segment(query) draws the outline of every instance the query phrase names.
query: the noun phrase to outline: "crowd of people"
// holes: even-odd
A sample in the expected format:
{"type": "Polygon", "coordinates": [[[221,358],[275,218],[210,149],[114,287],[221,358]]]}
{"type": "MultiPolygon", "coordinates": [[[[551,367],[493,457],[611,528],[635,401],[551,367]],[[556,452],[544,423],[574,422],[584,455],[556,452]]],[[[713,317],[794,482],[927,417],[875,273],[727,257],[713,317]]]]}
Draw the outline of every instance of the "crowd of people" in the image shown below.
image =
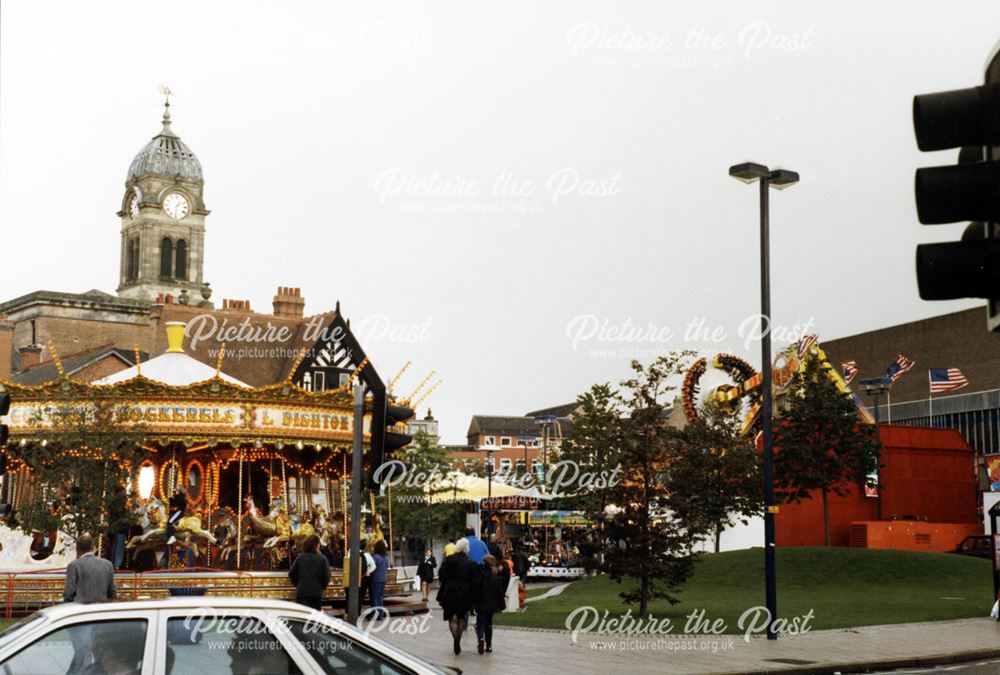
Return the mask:
{"type": "MultiPolygon", "coordinates": [[[[461,638],[469,623],[470,616],[474,613],[476,618],[477,652],[481,654],[493,652],[493,615],[513,605],[523,607],[525,590],[524,583],[529,565],[527,555],[521,550],[511,552],[509,548],[499,544],[494,533],[486,541],[476,536],[472,528],[467,528],[464,537],[457,540],[450,540],[444,551],[445,558],[438,573],[439,587],[436,599],[441,606],[453,640],[453,650],[456,655],[461,653],[461,638]]],[[[433,574],[433,558],[428,551],[418,570],[426,601],[433,574]]]]}

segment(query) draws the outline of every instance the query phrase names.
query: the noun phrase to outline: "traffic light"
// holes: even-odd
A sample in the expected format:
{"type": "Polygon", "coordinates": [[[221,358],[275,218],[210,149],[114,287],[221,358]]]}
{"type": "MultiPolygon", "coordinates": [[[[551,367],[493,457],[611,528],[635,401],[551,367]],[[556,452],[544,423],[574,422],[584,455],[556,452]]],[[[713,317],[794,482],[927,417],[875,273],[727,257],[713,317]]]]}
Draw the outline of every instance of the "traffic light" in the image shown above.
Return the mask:
{"type": "MultiPolygon", "coordinates": [[[[6,445],[9,435],[9,429],[7,425],[0,423],[0,477],[6,473],[6,454],[2,451],[6,445]]],[[[0,393],[0,418],[9,414],[10,404],[10,395],[6,393],[0,393]]]]}
{"type": "Polygon", "coordinates": [[[384,450],[383,454],[386,455],[407,445],[412,441],[412,436],[407,433],[403,433],[395,427],[404,423],[414,416],[414,410],[404,406],[396,405],[389,403],[386,407],[386,431],[384,443],[384,450]]]}
{"type": "Polygon", "coordinates": [[[391,403],[385,398],[380,397],[373,408],[372,449],[367,461],[371,468],[368,481],[370,489],[378,489],[382,483],[392,483],[404,469],[397,463],[384,464],[391,461],[393,452],[408,445],[412,440],[412,436],[407,433],[404,423],[414,416],[414,412],[411,408],[391,403]],[[381,417],[382,423],[377,422],[381,417]],[[380,408],[384,411],[381,415],[380,408]]]}
{"type": "Polygon", "coordinates": [[[915,197],[919,221],[924,224],[939,224],[972,220],[961,241],[918,245],[916,252],[916,268],[920,297],[925,300],[944,300],[962,298],[983,298],[988,300],[988,328],[1000,331],[1000,182],[1000,58],[995,57],[986,69],[985,84],[973,88],[920,95],[913,98],[913,123],[919,150],[926,151],[961,148],[957,164],[917,169],[915,177],[915,197]]]}

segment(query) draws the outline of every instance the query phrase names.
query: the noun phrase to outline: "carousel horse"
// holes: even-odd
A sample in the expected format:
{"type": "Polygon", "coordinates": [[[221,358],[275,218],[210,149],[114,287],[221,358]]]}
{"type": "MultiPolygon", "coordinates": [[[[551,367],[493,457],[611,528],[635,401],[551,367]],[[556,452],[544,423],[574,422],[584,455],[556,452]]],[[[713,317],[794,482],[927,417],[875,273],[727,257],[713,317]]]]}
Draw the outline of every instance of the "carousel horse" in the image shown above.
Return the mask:
{"type": "Polygon", "coordinates": [[[338,536],[338,526],[336,522],[329,517],[324,506],[320,504],[315,507],[314,524],[315,529],[320,538],[320,542],[322,546],[329,546],[338,536]]]}
{"type": "MultiPolygon", "coordinates": [[[[127,548],[131,550],[133,558],[137,553],[146,550],[157,550],[166,547],[167,536],[166,532],[167,518],[166,509],[160,500],[153,499],[145,508],[140,509],[143,523],[144,533],[133,537],[127,544],[127,548]]],[[[191,515],[183,518],[177,524],[175,534],[176,540],[175,545],[181,549],[190,550],[197,556],[200,554],[199,541],[215,544],[217,539],[209,532],[202,529],[200,515],[191,515]]]]}
{"type": "Polygon", "coordinates": [[[271,514],[266,517],[260,515],[254,502],[252,497],[248,497],[244,500],[246,507],[246,516],[252,530],[255,534],[268,538],[274,537],[279,535],[279,528],[284,524],[279,522],[278,517],[281,513],[275,514],[273,509],[271,514]]]}
{"type": "Polygon", "coordinates": [[[238,520],[231,510],[227,508],[223,516],[215,523],[214,530],[218,543],[220,560],[227,561],[235,554],[240,544],[245,549],[251,549],[260,548],[264,538],[254,532],[249,519],[244,519],[242,523],[242,535],[239,534],[238,520]]]}
{"type": "Polygon", "coordinates": [[[272,548],[291,543],[299,546],[308,537],[316,534],[316,530],[307,517],[304,521],[297,513],[289,517],[282,508],[276,521],[277,534],[265,541],[264,548],[272,548]]]}

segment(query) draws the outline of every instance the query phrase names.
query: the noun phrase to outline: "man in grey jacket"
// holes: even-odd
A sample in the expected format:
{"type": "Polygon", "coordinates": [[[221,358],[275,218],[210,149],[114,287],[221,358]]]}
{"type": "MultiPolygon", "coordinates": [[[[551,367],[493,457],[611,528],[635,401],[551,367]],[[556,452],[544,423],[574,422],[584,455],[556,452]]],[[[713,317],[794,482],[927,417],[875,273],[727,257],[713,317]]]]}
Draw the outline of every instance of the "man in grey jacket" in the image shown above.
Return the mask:
{"type": "Polygon", "coordinates": [[[82,534],[76,542],[77,559],[67,565],[63,601],[87,603],[112,600],[117,598],[113,567],[110,561],[96,557],[93,553],[93,537],[89,534],[82,534]]]}
{"type": "MultiPolygon", "coordinates": [[[[112,563],[93,554],[93,537],[89,534],[83,534],[77,539],[76,548],[78,558],[67,565],[63,599],[67,602],[91,603],[116,599],[117,595],[112,563]]],[[[79,672],[92,662],[90,626],[82,625],[70,630],[70,639],[75,652],[68,672],[79,672]]]]}

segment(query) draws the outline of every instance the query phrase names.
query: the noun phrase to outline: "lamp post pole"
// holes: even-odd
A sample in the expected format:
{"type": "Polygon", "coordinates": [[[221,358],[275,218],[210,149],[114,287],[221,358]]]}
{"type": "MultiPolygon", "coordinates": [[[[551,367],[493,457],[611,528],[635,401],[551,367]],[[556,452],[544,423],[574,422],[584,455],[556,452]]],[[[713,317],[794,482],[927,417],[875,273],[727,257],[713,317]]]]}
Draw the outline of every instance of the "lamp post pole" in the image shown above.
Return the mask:
{"type": "Polygon", "coordinates": [[[772,170],[765,166],[753,163],[745,163],[730,167],[729,175],[746,182],[760,181],[760,265],[761,287],[761,355],[762,389],[761,412],[764,468],[763,472],[765,512],[764,516],[765,532],[765,601],[769,616],[767,639],[772,640],[777,638],[774,626],[777,616],[775,529],[775,515],[778,510],[774,500],[773,451],[771,345],[770,329],[771,317],[770,294],[769,207],[769,188],[774,187],[780,189],[799,181],[797,172],[780,169],[772,170]]]}
{"type": "Polygon", "coordinates": [[[357,625],[360,611],[360,574],[361,570],[360,559],[361,554],[360,547],[362,484],[362,470],[364,402],[364,391],[360,385],[354,385],[354,418],[351,487],[349,550],[349,562],[351,569],[347,571],[349,582],[347,593],[347,621],[353,625],[357,625]]]}
{"type": "MultiPolygon", "coordinates": [[[[859,381],[859,385],[864,388],[865,392],[874,397],[874,417],[876,436],[878,436],[879,430],[879,400],[881,395],[890,393],[892,382],[890,377],[878,377],[859,381]]],[[[882,515],[880,489],[876,494],[876,516],[877,520],[882,520],[882,515]]],[[[875,474],[877,480],[878,473],[877,468],[875,474]]],[[[878,490],[878,486],[876,482],[876,490],[878,490]]]]}
{"type": "Polygon", "coordinates": [[[765,575],[766,605],[771,619],[767,628],[767,639],[772,640],[777,638],[773,622],[777,619],[775,527],[773,471],[773,429],[771,353],[771,341],[770,328],[771,318],[770,293],[769,210],[769,177],[763,177],[760,181],[760,220],[761,316],[763,334],[761,347],[762,371],[762,414],[763,424],[765,512],[765,575]]]}

